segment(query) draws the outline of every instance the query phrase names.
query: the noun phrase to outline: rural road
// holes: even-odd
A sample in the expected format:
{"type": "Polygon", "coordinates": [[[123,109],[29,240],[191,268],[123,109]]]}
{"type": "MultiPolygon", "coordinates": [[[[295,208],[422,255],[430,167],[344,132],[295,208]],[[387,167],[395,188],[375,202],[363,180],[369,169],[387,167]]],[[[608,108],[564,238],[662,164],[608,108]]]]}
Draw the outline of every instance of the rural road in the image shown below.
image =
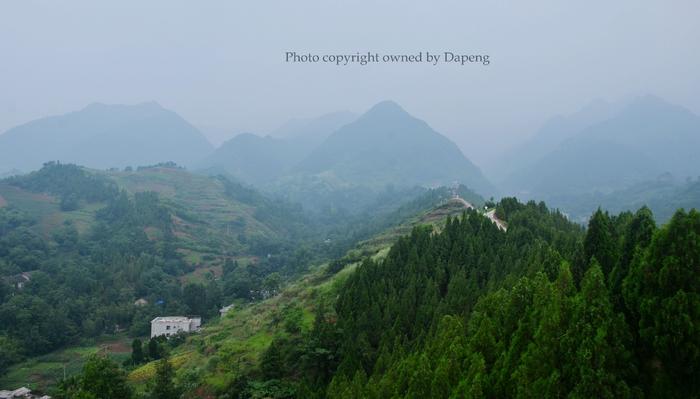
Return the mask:
{"type": "MultiPolygon", "coordinates": [[[[484,215],[488,218],[500,229],[504,231],[507,231],[506,223],[496,217],[495,212],[495,208],[485,213],[484,215]]],[[[452,200],[460,203],[469,209],[477,209],[473,205],[462,198],[454,194],[452,200]]]]}

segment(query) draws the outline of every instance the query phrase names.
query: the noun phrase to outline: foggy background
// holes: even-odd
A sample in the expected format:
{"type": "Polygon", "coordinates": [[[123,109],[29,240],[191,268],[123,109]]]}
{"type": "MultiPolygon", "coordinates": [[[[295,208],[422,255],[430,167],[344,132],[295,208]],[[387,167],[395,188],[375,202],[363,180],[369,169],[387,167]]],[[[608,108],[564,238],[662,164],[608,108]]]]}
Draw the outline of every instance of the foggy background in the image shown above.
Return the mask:
{"type": "Polygon", "coordinates": [[[461,1],[419,2],[359,1],[195,2],[169,1],[124,1],[109,3],[89,1],[4,1],[0,6],[0,132],[33,119],[77,110],[93,102],[133,104],[153,100],[185,117],[216,145],[240,132],[266,133],[291,118],[316,116],[341,109],[361,113],[381,100],[392,99],[454,141],[470,159],[487,171],[498,155],[530,135],[551,116],[574,112],[595,98],[617,101],[649,92],[699,113],[700,109],[700,26],[697,22],[700,8],[698,1],[557,1],[511,2],[461,1]],[[324,53],[450,51],[457,53],[489,53],[491,65],[378,65],[339,67],[321,64],[285,64],[284,51],[324,53]]]}

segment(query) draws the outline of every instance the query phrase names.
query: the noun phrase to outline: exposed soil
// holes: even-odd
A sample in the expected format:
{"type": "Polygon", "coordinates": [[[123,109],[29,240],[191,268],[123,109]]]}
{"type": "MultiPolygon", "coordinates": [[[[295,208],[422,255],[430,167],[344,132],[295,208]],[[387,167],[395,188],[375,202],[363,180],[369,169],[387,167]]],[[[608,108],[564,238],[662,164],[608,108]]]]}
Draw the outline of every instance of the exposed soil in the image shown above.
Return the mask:
{"type": "Polygon", "coordinates": [[[111,353],[131,353],[131,346],[126,342],[122,340],[122,341],[107,342],[100,345],[100,348],[105,351],[111,353]]]}

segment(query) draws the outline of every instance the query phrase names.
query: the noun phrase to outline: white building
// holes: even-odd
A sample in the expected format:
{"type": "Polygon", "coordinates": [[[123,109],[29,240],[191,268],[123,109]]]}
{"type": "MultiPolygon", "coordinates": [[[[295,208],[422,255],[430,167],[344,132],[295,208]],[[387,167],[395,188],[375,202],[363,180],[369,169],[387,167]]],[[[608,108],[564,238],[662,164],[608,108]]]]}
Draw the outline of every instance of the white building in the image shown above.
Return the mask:
{"type": "Polygon", "coordinates": [[[234,309],[235,305],[233,304],[221,308],[219,311],[222,318],[223,317],[231,310],[234,309]]]}
{"type": "MultiPolygon", "coordinates": [[[[10,284],[19,290],[23,289],[25,285],[31,281],[31,274],[27,272],[25,272],[9,277],[8,280],[10,284]]],[[[7,391],[0,391],[0,393],[3,393],[7,391]]],[[[0,395],[0,399],[3,399],[0,395]]]]}
{"type": "Polygon", "coordinates": [[[31,394],[31,390],[25,387],[21,387],[13,391],[4,390],[0,390],[0,399],[33,399],[37,398],[42,399],[51,399],[51,397],[45,395],[39,398],[39,396],[31,394]]]}
{"type": "Polygon", "coordinates": [[[134,306],[141,307],[148,305],[148,301],[144,298],[139,298],[134,302],[134,306]]]}
{"type": "Polygon", "coordinates": [[[181,316],[168,316],[164,317],[157,317],[151,321],[151,338],[158,336],[170,336],[182,332],[188,333],[198,331],[201,325],[201,317],[194,317],[190,318],[181,316]]]}

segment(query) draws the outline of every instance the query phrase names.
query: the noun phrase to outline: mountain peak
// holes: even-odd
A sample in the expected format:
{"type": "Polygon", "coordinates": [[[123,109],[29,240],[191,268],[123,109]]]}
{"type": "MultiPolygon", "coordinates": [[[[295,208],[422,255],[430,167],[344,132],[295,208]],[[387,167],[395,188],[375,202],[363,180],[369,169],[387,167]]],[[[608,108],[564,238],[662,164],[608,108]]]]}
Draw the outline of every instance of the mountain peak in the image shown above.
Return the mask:
{"type": "Polygon", "coordinates": [[[94,168],[103,168],[145,165],[171,161],[184,165],[192,165],[211,151],[211,146],[198,130],[174,112],[163,108],[157,102],[146,102],[133,105],[93,103],[82,109],[61,115],[45,117],[13,128],[0,136],[0,170],[19,169],[29,171],[39,168],[48,160],[58,160],[68,163],[75,163],[94,168]]]}
{"type": "Polygon", "coordinates": [[[635,120],[639,121],[643,120],[652,122],[656,124],[668,123],[676,118],[681,118],[685,120],[697,120],[698,116],[689,109],[679,105],[674,104],[660,97],[650,94],[640,96],[636,97],[627,102],[619,115],[626,118],[631,121],[635,120]]]}
{"type": "Polygon", "coordinates": [[[371,108],[364,114],[364,117],[381,115],[382,116],[409,116],[409,114],[397,103],[391,100],[386,100],[376,104],[371,108]]]}
{"type": "Polygon", "coordinates": [[[653,109],[675,108],[676,107],[665,100],[655,95],[651,94],[646,94],[634,98],[627,104],[626,108],[627,110],[634,109],[642,111],[647,111],[653,109]]]}
{"type": "Polygon", "coordinates": [[[92,102],[82,109],[86,111],[91,110],[98,110],[121,109],[132,109],[155,110],[162,110],[164,109],[158,102],[154,101],[147,101],[142,103],[132,104],[110,104],[99,102],[92,102]]]}
{"type": "Polygon", "coordinates": [[[468,160],[451,140],[432,129],[427,123],[409,114],[394,101],[383,101],[373,106],[357,120],[344,126],[332,134],[306,158],[293,169],[296,173],[321,176],[331,176],[344,184],[356,185],[368,187],[383,187],[387,184],[399,184],[407,187],[416,186],[429,187],[450,184],[457,181],[484,193],[492,193],[493,189],[477,167],[468,160]]]}

